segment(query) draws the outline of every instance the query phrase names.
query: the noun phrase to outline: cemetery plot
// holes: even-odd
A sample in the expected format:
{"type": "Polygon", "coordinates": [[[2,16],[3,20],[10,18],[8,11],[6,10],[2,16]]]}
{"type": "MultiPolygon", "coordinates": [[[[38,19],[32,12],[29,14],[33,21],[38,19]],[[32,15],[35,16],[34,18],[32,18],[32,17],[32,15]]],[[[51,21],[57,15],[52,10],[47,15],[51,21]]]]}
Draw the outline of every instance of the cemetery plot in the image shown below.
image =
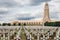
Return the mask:
{"type": "Polygon", "coordinates": [[[48,27],[36,26],[1,26],[0,29],[0,40],[60,40],[60,28],[58,27],[48,27]]]}

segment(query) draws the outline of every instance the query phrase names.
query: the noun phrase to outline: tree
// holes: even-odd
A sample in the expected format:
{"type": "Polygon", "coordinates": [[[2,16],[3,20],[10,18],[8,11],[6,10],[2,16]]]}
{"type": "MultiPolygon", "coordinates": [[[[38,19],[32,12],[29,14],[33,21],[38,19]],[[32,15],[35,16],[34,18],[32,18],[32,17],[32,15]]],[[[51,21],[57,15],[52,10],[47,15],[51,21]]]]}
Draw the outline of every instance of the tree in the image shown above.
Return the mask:
{"type": "Polygon", "coordinates": [[[1,27],[1,22],[0,25],[1,27]]]}
{"type": "Polygon", "coordinates": [[[47,23],[49,22],[45,22],[44,25],[47,26],[48,24],[47,23]]]}
{"type": "Polygon", "coordinates": [[[55,25],[53,26],[60,26],[60,22],[55,22],[55,25]]]}
{"type": "Polygon", "coordinates": [[[45,22],[44,25],[47,26],[54,26],[55,22],[45,22]]]}
{"type": "Polygon", "coordinates": [[[44,25],[47,26],[60,26],[60,22],[45,22],[44,25]]]}
{"type": "Polygon", "coordinates": [[[6,26],[7,24],[8,23],[3,23],[2,26],[6,26]]]}
{"type": "Polygon", "coordinates": [[[7,23],[8,26],[11,26],[11,23],[7,23]]]}

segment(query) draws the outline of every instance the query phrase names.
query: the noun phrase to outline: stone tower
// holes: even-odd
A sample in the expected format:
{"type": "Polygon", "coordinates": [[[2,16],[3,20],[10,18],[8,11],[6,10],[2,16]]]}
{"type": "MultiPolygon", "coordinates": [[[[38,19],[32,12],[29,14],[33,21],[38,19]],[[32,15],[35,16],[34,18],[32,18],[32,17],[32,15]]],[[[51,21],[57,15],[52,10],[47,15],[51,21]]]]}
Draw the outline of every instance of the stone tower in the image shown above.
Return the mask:
{"type": "Polygon", "coordinates": [[[49,11],[49,7],[48,3],[45,3],[44,10],[44,15],[43,20],[43,24],[48,21],[49,22],[50,22],[49,11]]]}

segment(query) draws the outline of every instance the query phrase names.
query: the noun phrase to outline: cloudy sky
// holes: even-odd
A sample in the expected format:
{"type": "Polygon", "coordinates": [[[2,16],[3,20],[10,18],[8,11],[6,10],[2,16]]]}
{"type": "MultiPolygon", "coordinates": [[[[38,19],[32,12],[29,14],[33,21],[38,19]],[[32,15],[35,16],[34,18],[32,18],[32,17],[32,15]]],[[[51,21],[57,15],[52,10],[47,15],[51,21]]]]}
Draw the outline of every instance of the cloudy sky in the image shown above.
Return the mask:
{"type": "Polygon", "coordinates": [[[44,6],[45,2],[48,2],[49,3],[50,13],[50,18],[56,20],[60,20],[60,0],[0,0],[0,22],[6,22],[14,20],[27,20],[38,19],[42,19],[43,18],[44,10],[44,6]]]}

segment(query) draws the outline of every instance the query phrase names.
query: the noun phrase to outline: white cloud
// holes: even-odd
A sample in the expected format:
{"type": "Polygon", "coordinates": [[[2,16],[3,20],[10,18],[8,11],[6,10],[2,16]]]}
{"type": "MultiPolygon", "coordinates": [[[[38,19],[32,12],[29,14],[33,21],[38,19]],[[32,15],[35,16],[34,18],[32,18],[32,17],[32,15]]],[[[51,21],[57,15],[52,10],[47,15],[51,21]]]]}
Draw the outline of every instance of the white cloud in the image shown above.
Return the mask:
{"type": "Polygon", "coordinates": [[[8,11],[8,8],[2,7],[0,7],[0,11],[8,11]]]}
{"type": "Polygon", "coordinates": [[[53,0],[49,2],[50,12],[51,15],[50,16],[54,18],[52,19],[56,19],[55,20],[57,19],[60,20],[59,13],[60,15],[60,1],[59,3],[60,0],[53,0]]]}
{"type": "Polygon", "coordinates": [[[19,5],[26,5],[30,4],[31,0],[15,0],[15,2],[19,5]]]}
{"type": "MultiPolygon", "coordinates": [[[[32,0],[13,0],[14,2],[13,2],[13,5],[10,4],[12,3],[12,0],[9,2],[8,1],[4,3],[7,3],[7,4],[4,4],[5,6],[2,6],[0,7],[0,11],[1,13],[0,13],[1,15],[0,15],[0,18],[1,20],[0,21],[2,21],[2,22],[6,22],[11,20],[17,20],[19,18],[19,19],[24,18],[24,19],[28,17],[28,18],[31,18],[31,19],[40,19],[43,18],[43,14],[44,14],[44,3],[46,2],[44,0],[42,1],[39,0],[36,2],[36,0],[33,0],[33,1],[32,0]],[[34,4],[35,6],[29,6],[29,5],[33,5],[34,4]],[[9,3],[11,6],[9,7],[9,5],[7,5],[9,3]],[[2,12],[4,12],[4,14],[2,14],[2,12]],[[41,1],[38,3],[38,1],[41,1]],[[23,7],[20,7],[20,6],[23,6],[23,7]],[[13,8],[12,6],[14,6],[13,8]],[[1,11],[3,11],[1,12],[1,11]],[[8,3],[7,2],[8,2],[8,3]],[[15,3],[16,2],[16,3],[15,3]],[[17,3],[17,4],[16,4],[17,3]],[[6,6],[7,5],[7,6],[6,6]],[[14,5],[15,5],[15,6],[14,5]],[[18,6],[17,6],[18,5],[18,6]],[[8,6],[8,7],[7,6],[8,6]],[[6,13],[5,13],[6,12],[6,13]]],[[[50,0],[48,2],[49,3],[49,8],[50,8],[50,17],[51,17],[51,20],[53,18],[53,19],[60,19],[60,1],[59,0],[50,0]]],[[[3,3],[3,1],[2,2],[3,3]]],[[[1,2],[1,1],[0,1],[1,2]]],[[[3,5],[3,4],[2,4],[3,5]]]]}
{"type": "Polygon", "coordinates": [[[25,6],[34,6],[42,4],[41,3],[50,1],[52,0],[15,0],[15,1],[18,5],[25,6]]]}

